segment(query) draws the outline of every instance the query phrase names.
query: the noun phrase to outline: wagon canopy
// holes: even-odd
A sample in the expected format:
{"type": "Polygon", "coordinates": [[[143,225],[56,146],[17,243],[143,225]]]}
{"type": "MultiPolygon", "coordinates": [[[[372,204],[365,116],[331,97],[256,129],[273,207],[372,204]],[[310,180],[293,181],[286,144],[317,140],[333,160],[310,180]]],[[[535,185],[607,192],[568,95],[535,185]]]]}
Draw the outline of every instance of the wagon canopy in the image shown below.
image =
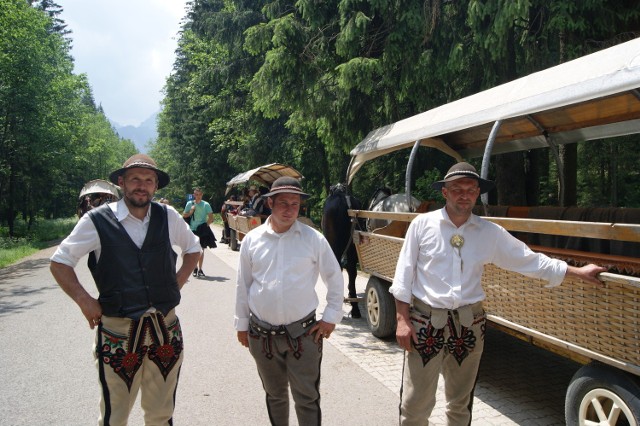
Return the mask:
{"type": "Polygon", "coordinates": [[[227,182],[227,186],[225,194],[228,194],[234,186],[253,180],[261,183],[269,187],[278,178],[284,176],[293,177],[299,179],[303,178],[302,174],[292,167],[279,163],[272,163],[241,173],[237,175],[227,182]]]}
{"type": "Polygon", "coordinates": [[[640,38],[638,38],[530,75],[424,112],[372,131],[351,151],[352,159],[346,178],[349,183],[365,162],[391,152],[413,146],[416,142],[439,149],[457,159],[481,157],[487,140],[495,122],[502,121],[491,153],[497,154],[570,143],[636,133],[640,131],[640,38]]]}
{"type": "Polygon", "coordinates": [[[98,193],[105,193],[113,195],[116,199],[120,199],[120,194],[119,187],[105,180],[99,179],[89,181],[85,184],[79,194],[79,198],[82,198],[83,196],[98,193]]]}

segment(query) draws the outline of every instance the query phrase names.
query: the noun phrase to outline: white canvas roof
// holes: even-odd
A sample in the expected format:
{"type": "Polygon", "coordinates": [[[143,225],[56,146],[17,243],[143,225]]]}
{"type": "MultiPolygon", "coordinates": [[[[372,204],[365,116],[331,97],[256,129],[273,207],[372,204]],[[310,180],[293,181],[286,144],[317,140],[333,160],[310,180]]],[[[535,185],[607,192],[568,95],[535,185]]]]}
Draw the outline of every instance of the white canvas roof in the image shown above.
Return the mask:
{"type": "Polygon", "coordinates": [[[236,185],[245,183],[251,180],[254,180],[263,184],[268,187],[278,178],[284,176],[293,177],[299,179],[303,178],[302,174],[292,167],[279,163],[272,163],[241,173],[237,175],[227,182],[226,194],[236,185]]]}
{"type": "Polygon", "coordinates": [[[640,132],[639,94],[640,82],[640,38],[562,64],[427,111],[372,131],[351,151],[352,161],[347,177],[349,182],[364,163],[379,156],[401,149],[411,147],[420,139],[422,145],[435,147],[459,160],[482,156],[486,140],[494,121],[504,120],[496,141],[493,154],[548,146],[545,135],[560,144],[640,132]],[[593,100],[603,100],[598,105],[593,100]]]}

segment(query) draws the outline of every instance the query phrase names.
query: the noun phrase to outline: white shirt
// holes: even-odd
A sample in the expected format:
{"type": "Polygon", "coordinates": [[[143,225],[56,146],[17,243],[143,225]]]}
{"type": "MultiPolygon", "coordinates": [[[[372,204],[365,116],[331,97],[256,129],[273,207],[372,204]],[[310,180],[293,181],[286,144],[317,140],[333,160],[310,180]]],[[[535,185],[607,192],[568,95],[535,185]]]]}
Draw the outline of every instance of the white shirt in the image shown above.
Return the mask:
{"type": "Polygon", "coordinates": [[[329,323],[339,323],[343,317],[342,306],[344,291],[344,281],[340,267],[327,241],[321,233],[297,220],[288,231],[280,234],[272,230],[269,217],[266,222],[248,233],[244,238],[241,245],[237,280],[235,317],[234,324],[237,331],[247,331],[249,327],[249,313],[253,313],[261,320],[277,326],[289,324],[302,319],[318,307],[318,297],[315,290],[316,283],[320,275],[327,288],[327,304],[322,314],[322,320],[329,323]]]}
{"type": "MultiPolygon", "coordinates": [[[[88,214],[84,214],[74,228],[68,237],[63,240],[50,260],[75,268],[80,259],[91,251],[95,251],[96,259],[100,257],[101,249],[100,239],[94,225],[88,214]]],[[[189,253],[196,253],[201,251],[198,237],[193,234],[180,214],[172,206],[167,206],[167,213],[170,243],[181,248],[183,255],[189,253]]],[[[139,220],[130,213],[123,199],[116,202],[108,204],[132,240],[140,249],[143,245],[149,225],[151,208],[149,208],[147,214],[143,220],[139,220]]]]}
{"type": "Polygon", "coordinates": [[[482,301],[486,297],[481,285],[481,278],[485,264],[491,263],[501,268],[517,272],[530,277],[543,279],[549,282],[549,287],[560,285],[566,273],[567,265],[564,261],[553,259],[541,253],[535,253],[500,226],[472,214],[465,224],[458,228],[451,222],[445,208],[419,215],[410,224],[399,257],[392,286],[390,291],[396,299],[410,304],[412,295],[423,302],[435,308],[452,309],[482,301]],[[453,247],[450,241],[454,234],[461,236],[465,240],[459,250],[453,247]]]}

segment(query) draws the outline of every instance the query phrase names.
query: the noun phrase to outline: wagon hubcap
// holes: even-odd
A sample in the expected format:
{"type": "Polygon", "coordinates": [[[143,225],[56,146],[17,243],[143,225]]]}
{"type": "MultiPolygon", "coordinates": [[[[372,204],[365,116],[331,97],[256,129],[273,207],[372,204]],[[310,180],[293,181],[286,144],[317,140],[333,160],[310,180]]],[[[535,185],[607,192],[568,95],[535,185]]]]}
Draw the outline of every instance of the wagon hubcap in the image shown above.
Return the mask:
{"type": "Polygon", "coordinates": [[[598,388],[592,390],[585,395],[580,405],[579,419],[581,426],[594,426],[598,425],[607,426],[623,425],[638,426],[629,408],[622,399],[608,389],[598,388]]]}
{"type": "Polygon", "coordinates": [[[380,302],[377,294],[374,289],[369,289],[367,296],[367,305],[368,317],[372,325],[376,326],[379,322],[380,302]]]}

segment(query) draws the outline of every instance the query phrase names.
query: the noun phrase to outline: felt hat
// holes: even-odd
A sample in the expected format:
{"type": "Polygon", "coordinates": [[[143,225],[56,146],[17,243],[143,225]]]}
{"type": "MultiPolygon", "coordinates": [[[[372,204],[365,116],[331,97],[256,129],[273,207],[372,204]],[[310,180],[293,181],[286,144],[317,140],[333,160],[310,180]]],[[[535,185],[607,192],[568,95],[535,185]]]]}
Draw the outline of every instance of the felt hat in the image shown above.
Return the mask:
{"type": "Polygon", "coordinates": [[[495,185],[493,181],[486,180],[480,177],[474,166],[466,162],[460,162],[453,165],[442,180],[433,183],[432,188],[439,191],[444,186],[446,182],[450,182],[464,178],[469,178],[477,180],[478,182],[481,194],[485,193],[493,189],[495,185]]]}
{"type": "Polygon", "coordinates": [[[155,171],[158,177],[158,189],[165,187],[170,181],[169,175],[163,171],[157,168],[155,161],[145,154],[135,154],[124,162],[123,167],[111,173],[109,176],[111,182],[117,185],[118,183],[118,177],[124,174],[128,169],[135,168],[146,168],[155,171]]]}
{"type": "Polygon", "coordinates": [[[304,199],[308,198],[309,194],[304,193],[302,190],[301,185],[299,180],[292,177],[284,176],[275,180],[271,186],[270,192],[264,195],[264,197],[271,197],[279,194],[286,193],[290,193],[300,195],[304,199]]]}

